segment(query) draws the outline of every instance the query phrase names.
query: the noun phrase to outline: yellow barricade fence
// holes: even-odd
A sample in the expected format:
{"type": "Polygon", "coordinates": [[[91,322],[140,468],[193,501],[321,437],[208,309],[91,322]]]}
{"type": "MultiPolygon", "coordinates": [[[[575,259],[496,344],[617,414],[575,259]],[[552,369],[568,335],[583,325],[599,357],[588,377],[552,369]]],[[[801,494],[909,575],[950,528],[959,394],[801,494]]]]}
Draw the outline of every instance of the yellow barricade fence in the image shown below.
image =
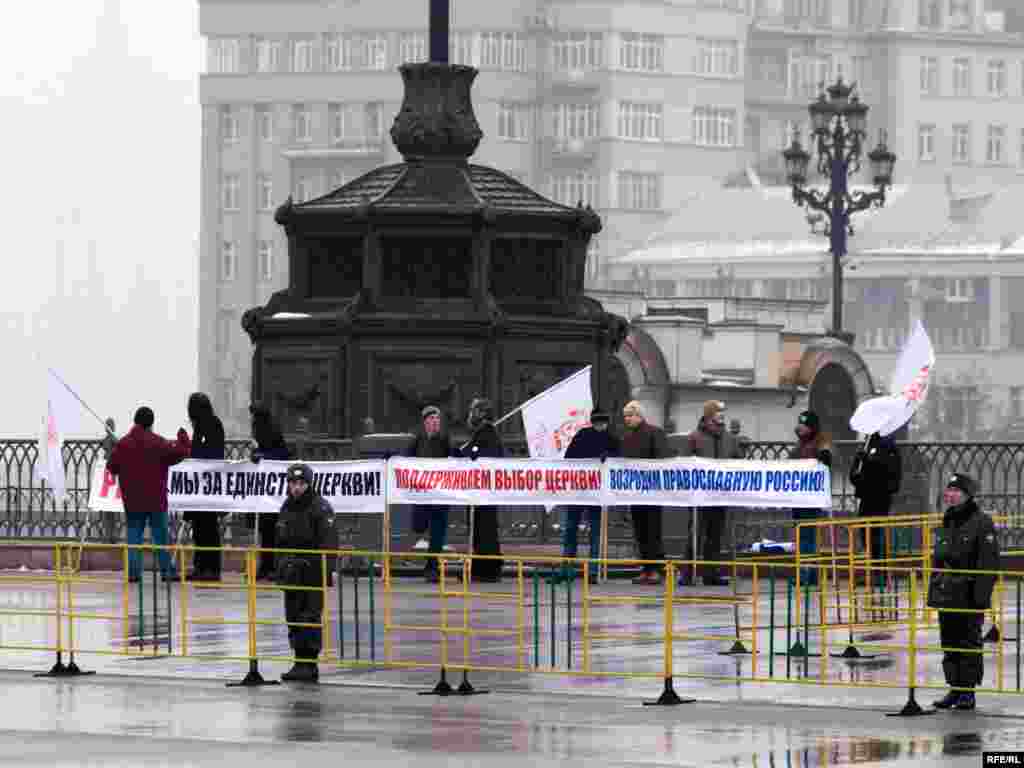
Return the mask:
{"type": "MultiPolygon", "coordinates": [[[[948,687],[932,679],[941,652],[992,655],[994,684],[978,692],[1021,693],[1021,574],[997,571],[992,613],[1002,627],[1006,621],[1006,590],[1015,581],[1017,637],[997,639],[993,648],[953,648],[932,642],[929,613],[965,613],[965,609],[931,609],[926,603],[928,577],[936,572],[921,561],[886,563],[856,555],[852,546],[842,553],[793,558],[760,557],[716,562],[671,560],[655,564],[665,572],[663,588],[637,587],[592,578],[591,566],[636,567],[645,561],[546,557],[501,557],[512,574],[501,586],[482,585],[473,579],[473,563],[487,556],[333,550],[271,550],[278,556],[301,555],[319,560],[319,584],[268,584],[257,580],[258,549],[222,548],[223,555],[243,560],[242,577],[227,576],[224,582],[166,582],[159,589],[154,545],[138,545],[153,561],[152,576],[133,583],[127,578],[130,545],[54,544],[53,570],[44,574],[2,574],[0,582],[34,595],[32,608],[0,609],[0,653],[54,652],[57,660],[47,677],[84,675],[76,660],[91,655],[137,659],[182,658],[249,666],[240,686],[267,684],[258,663],[299,661],[285,647],[281,630],[318,630],[322,644],[318,662],[327,669],[419,670],[440,672],[436,686],[422,693],[440,695],[481,693],[469,682],[469,673],[502,673],[663,680],[658,705],[683,704],[675,685],[680,680],[729,680],[740,682],[909,689],[904,715],[923,713],[913,697],[915,689],[948,687]],[[905,660],[906,670],[887,680],[866,680],[851,672],[855,658],[830,651],[837,632],[846,633],[852,647],[853,631],[889,629],[890,637],[860,639],[861,648],[905,660]],[[882,618],[858,614],[850,584],[877,571],[896,586],[882,618]],[[323,596],[319,622],[286,622],[277,593],[305,590],[323,596]],[[676,586],[679,572],[707,565],[732,569],[732,588],[727,591],[676,586]],[[116,552],[124,570],[116,576],[84,573],[77,566],[82,549],[116,552]],[[416,585],[401,577],[400,564],[437,558],[437,584],[416,585]],[[734,656],[737,673],[725,676],[705,661],[709,653],[734,656]],[[551,576],[571,565],[580,578],[561,582],[551,576]],[[801,582],[801,572],[817,576],[814,589],[801,582]],[[1007,668],[1016,670],[1015,690],[1006,685],[1007,668]],[[448,681],[449,672],[462,672],[457,689],[448,681]],[[1006,642],[1014,642],[1015,656],[1007,660],[1006,642]]],[[[180,574],[197,547],[170,546],[180,574]]]]}

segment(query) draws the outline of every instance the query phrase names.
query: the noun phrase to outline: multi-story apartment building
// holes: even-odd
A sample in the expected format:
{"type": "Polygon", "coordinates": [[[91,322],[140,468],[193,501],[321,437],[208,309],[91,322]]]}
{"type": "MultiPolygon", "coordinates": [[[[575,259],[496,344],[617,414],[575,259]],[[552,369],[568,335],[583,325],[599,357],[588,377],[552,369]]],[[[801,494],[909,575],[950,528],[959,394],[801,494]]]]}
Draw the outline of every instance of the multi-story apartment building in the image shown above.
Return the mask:
{"type": "Polygon", "coordinates": [[[782,166],[779,149],[789,143],[795,128],[807,139],[808,127],[807,105],[820,91],[820,84],[840,77],[857,83],[863,101],[872,109],[868,115],[872,145],[882,129],[898,158],[899,179],[939,182],[950,169],[975,181],[983,177],[1002,183],[1024,170],[1024,38],[1021,30],[1007,31],[1005,14],[977,0],[767,0],[760,5],[749,36],[746,141],[749,162],[762,171],[762,177],[781,179],[782,166]]]}
{"type": "MultiPolygon", "coordinates": [[[[695,178],[724,178],[741,165],[747,13],[747,0],[678,0],[674,2],[547,1],[504,3],[458,0],[453,3],[450,60],[480,69],[474,89],[475,112],[486,136],[474,160],[503,169],[561,203],[589,202],[603,217],[605,229],[594,241],[589,278],[596,281],[610,256],[639,245],[679,205],[695,178]]],[[[427,58],[427,3],[417,0],[318,2],[312,0],[200,0],[200,27],[208,51],[200,84],[202,108],[202,199],[200,275],[200,387],[210,392],[231,433],[246,432],[251,348],[240,327],[241,311],[262,302],[286,282],[286,244],[272,211],[290,195],[300,202],[324,194],[376,166],[400,160],[387,134],[403,95],[398,65],[427,58]]]]}

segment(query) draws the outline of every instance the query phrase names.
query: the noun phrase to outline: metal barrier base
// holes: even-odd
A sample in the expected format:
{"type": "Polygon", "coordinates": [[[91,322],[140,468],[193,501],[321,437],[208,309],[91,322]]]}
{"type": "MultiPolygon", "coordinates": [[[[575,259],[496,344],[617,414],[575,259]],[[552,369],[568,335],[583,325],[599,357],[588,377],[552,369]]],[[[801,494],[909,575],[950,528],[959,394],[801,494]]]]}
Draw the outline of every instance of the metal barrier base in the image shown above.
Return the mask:
{"type": "Polygon", "coordinates": [[[421,691],[417,695],[432,695],[445,697],[456,695],[461,696],[482,695],[490,692],[487,690],[480,690],[476,689],[469,683],[467,672],[463,669],[463,679],[458,688],[453,688],[447,680],[446,669],[442,667],[440,679],[431,691],[421,691]]]}
{"type": "Polygon", "coordinates": [[[643,706],[675,706],[688,703],[694,703],[697,699],[689,698],[681,698],[674,690],[672,677],[667,677],[664,681],[664,688],[662,693],[656,701],[644,701],[643,706]]]}
{"type": "Polygon", "coordinates": [[[742,641],[737,639],[728,651],[720,651],[718,655],[750,655],[751,653],[745,646],[742,641]]]}
{"type": "Polygon", "coordinates": [[[266,680],[258,670],[258,662],[255,660],[251,660],[249,670],[243,680],[235,683],[227,683],[225,687],[254,687],[272,685],[280,685],[280,681],[266,680]]]}
{"type": "Polygon", "coordinates": [[[72,657],[67,665],[63,665],[61,653],[58,653],[56,662],[47,673],[36,673],[32,676],[39,678],[57,677],[62,678],[95,675],[95,671],[83,671],[77,665],[72,655],[72,657]]]}
{"type": "Polygon", "coordinates": [[[850,661],[860,661],[869,660],[877,658],[877,655],[871,654],[862,654],[853,644],[849,644],[842,653],[834,653],[829,655],[833,658],[844,659],[850,661]]]}
{"type": "Polygon", "coordinates": [[[930,715],[936,714],[936,710],[924,710],[916,701],[914,688],[910,688],[909,693],[908,700],[901,711],[897,713],[887,713],[887,716],[898,717],[912,717],[930,715]]]}

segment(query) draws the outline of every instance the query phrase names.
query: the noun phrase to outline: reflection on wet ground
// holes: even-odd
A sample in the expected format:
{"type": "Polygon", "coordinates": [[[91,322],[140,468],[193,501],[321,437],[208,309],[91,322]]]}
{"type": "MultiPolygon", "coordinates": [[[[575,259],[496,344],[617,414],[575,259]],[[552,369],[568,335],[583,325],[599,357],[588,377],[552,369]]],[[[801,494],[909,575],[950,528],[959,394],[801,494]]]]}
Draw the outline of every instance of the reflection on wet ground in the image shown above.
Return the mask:
{"type": "MultiPolygon", "coordinates": [[[[475,686],[492,689],[491,695],[440,699],[416,694],[434,687],[436,669],[350,669],[323,664],[321,686],[224,688],[245,674],[248,634],[242,622],[247,614],[244,593],[190,588],[183,602],[175,587],[169,612],[163,589],[154,617],[150,588],[131,594],[127,615],[111,586],[83,584],[76,588],[74,611],[108,618],[76,621],[75,644],[94,651],[145,650],[147,659],[80,653],[77,662],[98,675],[74,680],[33,679],[24,672],[46,670],[54,656],[10,647],[54,643],[54,620],[38,616],[0,616],[0,667],[11,671],[0,673],[7,705],[0,733],[0,765],[17,743],[20,765],[76,764],[83,749],[95,765],[267,765],[301,758],[304,767],[337,762],[341,744],[346,762],[371,765],[530,764],[645,766],[659,765],[706,766],[978,765],[980,750],[1024,748],[1024,699],[1014,696],[981,695],[978,713],[948,713],[910,720],[883,716],[905,702],[906,659],[891,651],[853,665],[828,656],[846,647],[845,631],[824,639],[811,631],[811,649],[824,655],[806,660],[767,655],[770,638],[777,653],[787,647],[785,628],[758,633],[757,676],[785,680],[789,665],[790,682],[736,683],[730,676],[750,674],[755,662],[750,655],[720,656],[735,638],[731,605],[680,606],[676,629],[710,637],[676,644],[675,689],[699,702],[676,708],[643,707],[661,691],[662,645],[654,639],[594,641],[588,657],[594,669],[622,676],[602,678],[527,673],[532,666],[579,669],[583,662],[579,599],[570,606],[562,589],[553,608],[546,588],[521,616],[508,603],[473,601],[472,627],[513,630],[512,635],[475,638],[470,649],[475,664],[509,667],[512,671],[470,673],[475,686]],[[809,686],[811,681],[890,682],[893,688],[809,686]],[[178,657],[184,648],[203,659],[178,657]]],[[[360,623],[354,622],[356,593],[331,591],[330,651],[351,662],[359,639],[359,660],[382,660],[389,649],[396,660],[438,662],[437,633],[402,629],[385,649],[381,595],[372,611],[365,580],[358,591],[360,623]]],[[[658,633],[661,615],[645,606],[594,606],[591,624],[610,634],[658,633]]],[[[396,594],[388,607],[396,624],[411,626],[436,623],[437,598],[396,594]]],[[[1018,688],[1016,641],[1003,645],[1001,667],[995,647],[988,647],[986,685],[1000,680],[1010,692],[1018,688]]],[[[6,589],[0,596],[2,609],[44,610],[52,604],[52,588],[6,589]]],[[[260,625],[255,643],[262,657],[288,656],[285,627],[260,625]]],[[[257,597],[259,619],[281,619],[280,594],[268,590],[257,597]]],[[[938,655],[921,654],[919,684],[942,682],[938,655]]],[[[264,676],[274,679],[288,666],[284,660],[260,662],[264,676]]],[[[630,584],[603,585],[602,594],[642,594],[630,584]]],[[[454,662],[462,660],[463,638],[453,634],[449,647],[454,662]]],[[[464,617],[460,601],[452,600],[449,621],[460,625],[464,617]]],[[[1007,636],[1015,635],[1015,614],[1003,617],[1007,636]]],[[[918,690],[918,700],[926,706],[939,691],[918,690]]],[[[906,643],[905,633],[893,632],[888,644],[906,643]]],[[[759,621],[766,623],[769,606],[763,597],[759,621]]],[[[934,631],[924,641],[938,643],[934,631]]]]}

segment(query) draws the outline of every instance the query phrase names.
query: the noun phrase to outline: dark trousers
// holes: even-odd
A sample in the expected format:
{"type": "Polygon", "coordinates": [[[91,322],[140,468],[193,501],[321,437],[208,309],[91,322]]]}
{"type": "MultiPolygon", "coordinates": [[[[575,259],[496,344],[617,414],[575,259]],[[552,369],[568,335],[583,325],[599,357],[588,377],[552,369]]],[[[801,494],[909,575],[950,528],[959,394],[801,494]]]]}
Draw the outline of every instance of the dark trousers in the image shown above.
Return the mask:
{"type": "MultiPolygon", "coordinates": [[[[494,506],[480,506],[475,508],[472,550],[474,554],[483,555],[501,555],[498,527],[498,509],[494,506]]],[[[496,581],[500,580],[503,563],[500,559],[473,560],[472,569],[473,577],[481,581],[496,581]]]]}
{"type": "MultiPolygon", "coordinates": [[[[964,613],[939,611],[940,643],[943,648],[979,650],[983,648],[981,631],[983,622],[983,613],[964,613]]],[[[947,682],[951,687],[972,688],[980,684],[983,678],[983,654],[946,650],[943,657],[943,670],[947,682]]]]}
{"type": "MultiPolygon", "coordinates": [[[[867,531],[861,530],[861,546],[866,548],[866,539],[870,539],[870,549],[871,559],[875,561],[883,561],[889,556],[886,544],[886,534],[888,530],[890,537],[894,534],[893,529],[873,526],[869,529],[870,537],[866,535],[867,531]]],[[[875,499],[864,499],[860,501],[858,517],[876,517],[889,516],[891,508],[892,497],[883,497],[875,499]]],[[[885,562],[878,565],[887,565],[885,562]]]]}
{"type": "MultiPolygon", "coordinates": [[[[259,519],[259,543],[261,548],[272,548],[276,546],[276,534],[277,514],[260,514],[259,519]]],[[[275,565],[275,554],[271,552],[260,552],[258,572],[261,576],[269,576],[274,573],[275,565]]]]}
{"type": "MultiPolygon", "coordinates": [[[[799,551],[802,556],[815,556],[817,549],[817,541],[818,527],[807,526],[801,529],[798,543],[799,551]]],[[[819,519],[822,515],[821,510],[811,509],[793,509],[793,519],[797,522],[819,519]]],[[[813,567],[802,568],[801,579],[801,586],[816,586],[818,582],[818,567],[813,567]]]]}
{"type": "MultiPolygon", "coordinates": [[[[197,547],[221,547],[220,514],[213,512],[197,512],[190,517],[192,532],[193,544],[197,547]]],[[[219,576],[221,572],[222,553],[219,549],[207,551],[195,550],[193,558],[193,566],[197,574],[207,574],[219,576]]]]}
{"type": "MultiPolygon", "coordinates": [[[[657,561],[665,559],[662,529],[662,508],[658,506],[631,506],[630,510],[634,525],[634,534],[638,550],[639,559],[657,561]]],[[[644,572],[657,572],[661,570],[661,565],[645,564],[642,568],[644,572]]]]}
{"type": "MultiPolygon", "coordinates": [[[[321,624],[324,599],[322,590],[303,590],[286,590],[284,594],[285,616],[288,623],[321,624]]],[[[305,661],[316,661],[322,647],[322,629],[318,627],[303,627],[289,626],[288,631],[290,645],[296,658],[305,661]]]]}
{"type": "MultiPolygon", "coordinates": [[[[698,508],[697,513],[699,526],[698,531],[698,539],[700,543],[700,560],[713,561],[721,559],[721,544],[726,515],[726,510],[722,508],[698,508]]],[[[720,567],[716,565],[704,565],[699,569],[703,579],[713,579],[720,577],[720,567]]]]}
{"type": "MultiPolygon", "coordinates": [[[[441,554],[446,543],[449,520],[449,510],[448,506],[418,505],[413,508],[412,521],[413,531],[418,534],[429,532],[429,545],[428,549],[429,553],[441,554]]],[[[432,558],[427,561],[426,566],[427,571],[436,571],[438,567],[438,560],[432,558]]]]}

